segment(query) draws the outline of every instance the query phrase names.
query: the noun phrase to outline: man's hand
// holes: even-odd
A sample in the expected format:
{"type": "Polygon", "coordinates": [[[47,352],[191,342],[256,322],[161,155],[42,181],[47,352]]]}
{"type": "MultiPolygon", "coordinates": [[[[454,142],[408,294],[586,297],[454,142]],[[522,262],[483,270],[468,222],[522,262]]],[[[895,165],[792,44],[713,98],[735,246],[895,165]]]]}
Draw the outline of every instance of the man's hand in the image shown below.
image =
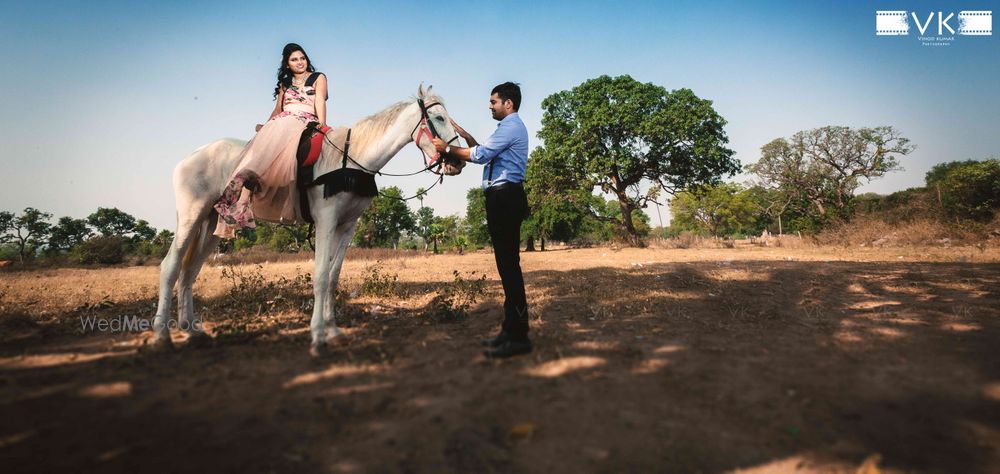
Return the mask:
{"type": "Polygon", "coordinates": [[[469,146],[475,146],[479,144],[466,130],[456,123],[453,119],[449,118],[450,121],[457,134],[465,140],[469,146]]]}
{"type": "Polygon", "coordinates": [[[451,124],[458,134],[464,138],[468,137],[469,136],[468,132],[454,121],[453,119],[449,118],[451,124]]]}
{"type": "Polygon", "coordinates": [[[443,141],[439,138],[432,138],[432,142],[434,146],[438,153],[444,153],[446,148],[449,146],[443,141]]]}

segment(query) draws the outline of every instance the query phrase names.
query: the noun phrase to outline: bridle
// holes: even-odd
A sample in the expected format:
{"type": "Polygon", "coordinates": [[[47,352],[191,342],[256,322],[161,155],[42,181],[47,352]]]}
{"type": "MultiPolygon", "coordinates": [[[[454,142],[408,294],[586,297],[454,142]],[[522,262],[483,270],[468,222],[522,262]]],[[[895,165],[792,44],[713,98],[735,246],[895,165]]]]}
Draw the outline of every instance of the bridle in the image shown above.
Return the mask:
{"type": "MultiPolygon", "coordinates": [[[[438,162],[440,155],[437,151],[431,160],[420,146],[420,140],[423,135],[427,135],[428,139],[441,138],[428,114],[428,109],[435,106],[444,106],[437,101],[425,106],[424,100],[418,98],[417,103],[421,111],[421,118],[411,131],[410,135],[414,140],[424,159],[425,167],[414,172],[402,174],[385,173],[378,170],[371,170],[362,165],[347,153],[350,145],[348,132],[348,139],[343,150],[333,142],[328,135],[324,133],[324,142],[343,154],[345,163],[349,161],[367,174],[395,177],[402,177],[413,176],[442,165],[438,162]]],[[[458,133],[446,143],[449,145],[459,138],[458,133]]]]}
{"type": "MultiPolygon", "coordinates": [[[[435,138],[441,138],[429,116],[428,111],[431,107],[438,106],[443,106],[438,102],[434,102],[428,105],[424,103],[423,99],[418,98],[417,103],[421,110],[421,120],[415,126],[410,135],[413,137],[416,132],[414,139],[416,145],[423,155],[425,164],[425,170],[429,170],[436,166],[441,166],[438,162],[440,158],[440,152],[435,152],[434,158],[430,159],[420,146],[420,140],[425,134],[428,140],[435,138]]],[[[460,137],[457,133],[453,138],[446,143],[449,145],[460,137]]]]}

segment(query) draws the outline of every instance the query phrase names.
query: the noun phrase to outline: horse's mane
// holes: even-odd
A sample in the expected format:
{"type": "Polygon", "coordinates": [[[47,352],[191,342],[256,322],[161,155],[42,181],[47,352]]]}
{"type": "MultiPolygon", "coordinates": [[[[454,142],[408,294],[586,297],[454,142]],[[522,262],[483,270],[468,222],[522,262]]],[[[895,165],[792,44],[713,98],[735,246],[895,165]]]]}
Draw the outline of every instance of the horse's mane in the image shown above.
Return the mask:
{"type": "MultiPolygon", "coordinates": [[[[356,146],[359,151],[365,151],[382,137],[398,116],[405,108],[416,102],[416,98],[398,102],[376,113],[357,121],[352,127],[352,146],[356,146]]],[[[429,91],[425,93],[424,102],[431,103],[437,102],[442,103],[440,97],[429,91]]]]}

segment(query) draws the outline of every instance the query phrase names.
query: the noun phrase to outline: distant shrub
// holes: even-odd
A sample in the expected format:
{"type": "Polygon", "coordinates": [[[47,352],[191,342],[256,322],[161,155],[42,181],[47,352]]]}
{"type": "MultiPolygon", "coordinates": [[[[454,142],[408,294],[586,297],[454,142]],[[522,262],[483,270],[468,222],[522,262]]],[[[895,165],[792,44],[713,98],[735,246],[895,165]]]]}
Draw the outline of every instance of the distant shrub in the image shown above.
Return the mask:
{"type": "Polygon", "coordinates": [[[123,262],[126,255],[130,241],[124,237],[116,236],[98,236],[86,240],[74,247],[71,253],[71,260],[83,264],[118,264],[123,262]]]}

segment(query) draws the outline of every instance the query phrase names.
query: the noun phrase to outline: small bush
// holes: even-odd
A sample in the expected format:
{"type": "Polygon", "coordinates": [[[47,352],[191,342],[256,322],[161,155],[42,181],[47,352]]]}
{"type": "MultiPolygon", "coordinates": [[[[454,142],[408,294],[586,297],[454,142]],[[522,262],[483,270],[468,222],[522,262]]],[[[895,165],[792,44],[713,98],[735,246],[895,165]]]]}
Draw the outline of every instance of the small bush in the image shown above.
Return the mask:
{"type": "Polygon", "coordinates": [[[298,273],[292,279],[282,276],[275,280],[268,280],[263,273],[263,266],[259,264],[249,269],[236,266],[223,267],[221,278],[229,282],[228,299],[224,306],[232,314],[215,326],[214,331],[218,337],[228,340],[243,340],[252,339],[277,329],[262,322],[256,316],[277,311],[293,309],[304,311],[311,309],[312,278],[310,273],[298,273]]]}
{"type": "Polygon", "coordinates": [[[380,260],[366,268],[361,286],[360,293],[366,295],[385,297],[397,295],[397,286],[398,274],[394,273],[390,274],[384,271],[380,260]]]}
{"type": "Polygon", "coordinates": [[[453,273],[454,277],[453,281],[442,290],[431,300],[431,315],[441,322],[447,322],[456,321],[465,317],[468,309],[486,294],[486,275],[475,278],[476,272],[471,272],[468,279],[463,278],[456,269],[453,273]]]}

